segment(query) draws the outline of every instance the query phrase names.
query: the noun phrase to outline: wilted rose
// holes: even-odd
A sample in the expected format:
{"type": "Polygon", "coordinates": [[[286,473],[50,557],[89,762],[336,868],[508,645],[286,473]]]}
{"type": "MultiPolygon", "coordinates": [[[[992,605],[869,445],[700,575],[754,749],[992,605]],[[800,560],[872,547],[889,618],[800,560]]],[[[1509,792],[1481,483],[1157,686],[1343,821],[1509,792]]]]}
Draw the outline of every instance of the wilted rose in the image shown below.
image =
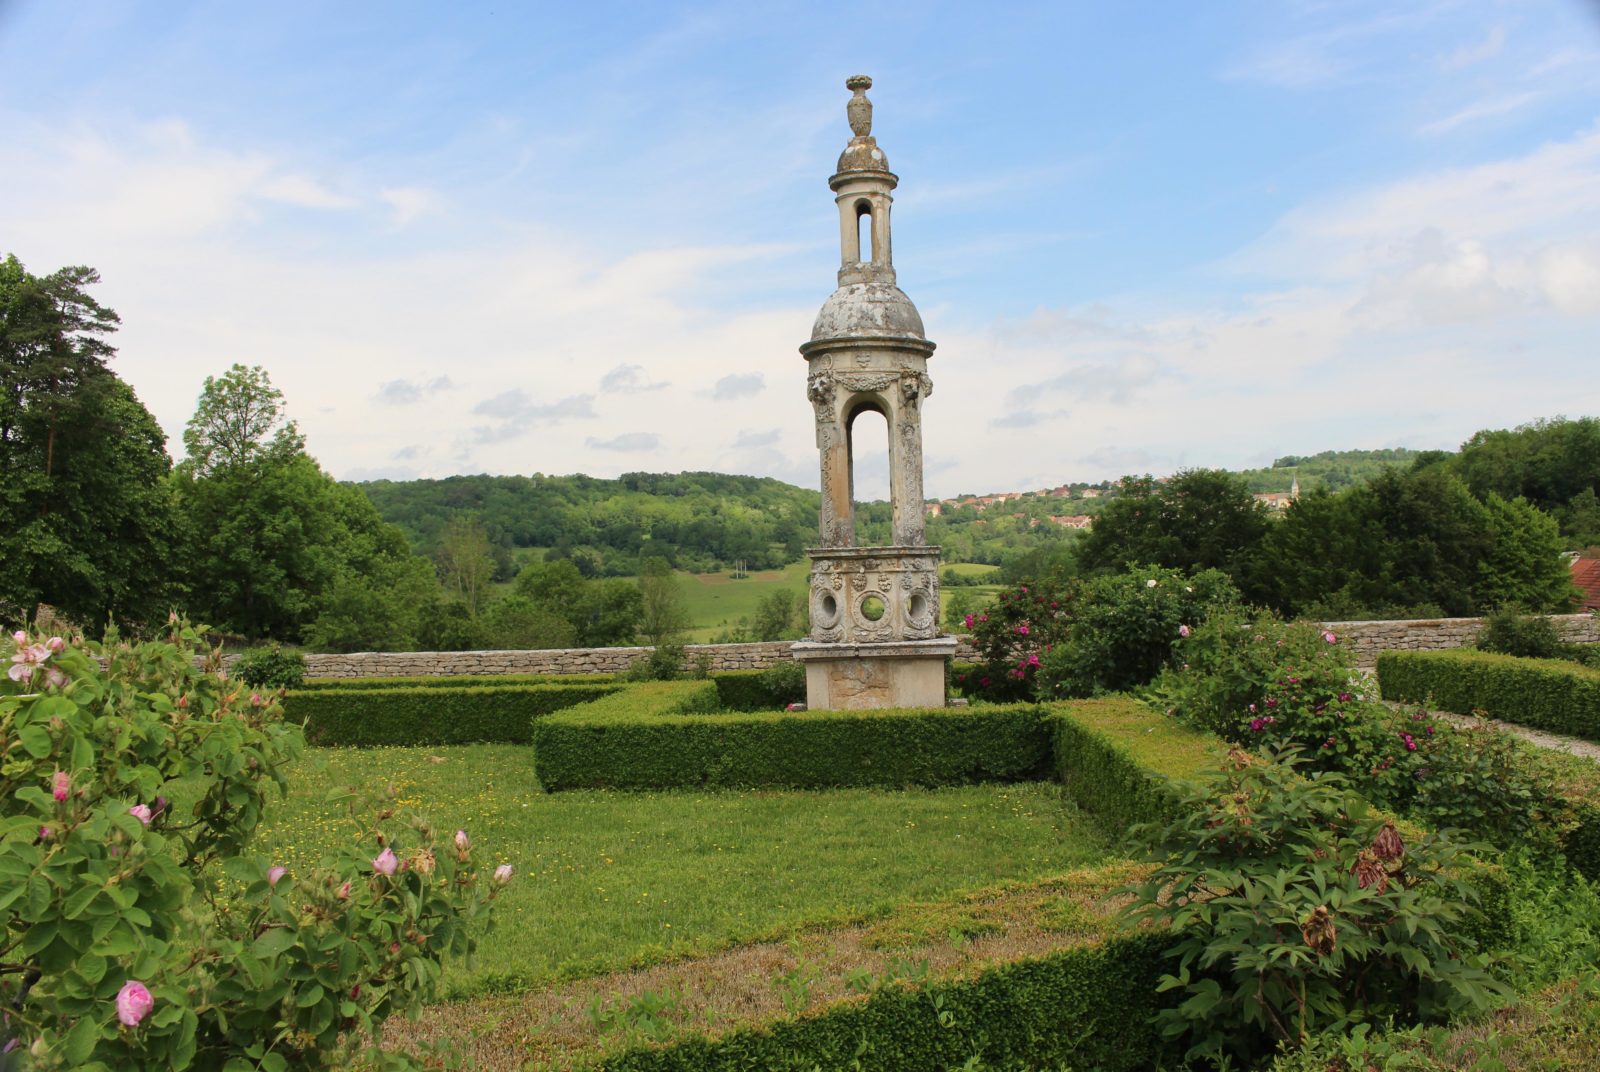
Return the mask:
{"type": "Polygon", "coordinates": [[[392,876],[398,868],[399,861],[391,849],[385,847],[381,853],[371,861],[374,871],[385,876],[392,876]]]}

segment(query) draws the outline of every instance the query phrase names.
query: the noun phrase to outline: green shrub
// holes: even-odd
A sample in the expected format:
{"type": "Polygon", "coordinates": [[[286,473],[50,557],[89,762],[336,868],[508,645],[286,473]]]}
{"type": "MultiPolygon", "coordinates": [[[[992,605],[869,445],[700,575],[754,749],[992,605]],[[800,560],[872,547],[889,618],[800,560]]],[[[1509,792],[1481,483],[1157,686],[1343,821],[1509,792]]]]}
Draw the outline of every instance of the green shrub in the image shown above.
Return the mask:
{"type": "Polygon", "coordinates": [[[1566,644],[1550,619],[1542,615],[1530,615],[1513,606],[1496,611],[1487,617],[1483,628],[1476,639],[1476,647],[1484,651],[1521,657],[1548,658],[1561,658],[1566,644]]]}
{"type": "Polygon", "coordinates": [[[1236,605],[1240,596],[1227,575],[1217,570],[1205,570],[1191,576],[1175,570],[1147,565],[1118,575],[1098,577],[1083,585],[1071,607],[1071,617],[1064,641],[1044,652],[1034,693],[1041,699],[1054,700],[1130,690],[1148,683],[1172,661],[1173,647],[1215,613],[1236,605]]]}
{"type": "Polygon", "coordinates": [[[234,675],[254,688],[298,688],[304,680],[306,665],[303,655],[297,652],[285,652],[278,644],[268,648],[258,648],[245,653],[235,660],[231,669],[234,675]]]}
{"type": "Polygon", "coordinates": [[[1070,621],[1069,616],[1079,586],[1077,581],[1046,580],[1025,582],[998,594],[993,602],[962,618],[979,656],[979,666],[971,671],[957,674],[954,680],[965,696],[997,702],[1006,702],[1031,698],[1035,680],[1043,656],[1064,642],[1070,621]]]}
{"type": "MultiPolygon", "coordinates": [[[[1254,724],[1279,715],[1266,707],[1269,699],[1288,677],[1296,678],[1297,694],[1315,706],[1349,702],[1340,698],[1358,691],[1353,683],[1354,656],[1332,631],[1314,623],[1304,622],[1287,625],[1266,614],[1231,608],[1218,612],[1179,641],[1175,653],[1181,662],[1164,670],[1147,691],[1151,702],[1185,723],[1240,743],[1261,732],[1254,724]]],[[[1300,742],[1312,749],[1320,746],[1323,738],[1300,742]]]]}
{"type": "Polygon", "coordinates": [[[686,653],[684,645],[675,643],[662,643],[652,648],[648,654],[637,659],[622,675],[622,679],[630,682],[663,681],[675,680],[684,673],[686,653]]]}
{"type": "Polygon", "coordinates": [[[1437,709],[1462,713],[1480,711],[1496,719],[1600,742],[1600,672],[1560,661],[1526,659],[1474,651],[1461,650],[1433,652],[1381,652],[1376,663],[1384,699],[1427,704],[1437,709]]]}
{"type": "Polygon", "coordinates": [[[1138,1072],[1162,1066],[1167,1053],[1149,1023],[1161,1003],[1154,992],[1163,937],[1144,935],[1070,949],[1044,957],[991,968],[977,976],[914,989],[901,986],[883,988],[865,1001],[840,1003],[820,1013],[757,1028],[744,1028],[716,1040],[690,1039],[662,1048],[636,1048],[602,1061],[605,1072],[743,1072],[748,1069],[781,1070],[849,1069],[871,1072],[979,1067],[1066,1067],[1111,1072],[1138,1072]]]}
{"type": "Polygon", "coordinates": [[[534,734],[536,765],[541,783],[549,790],[602,787],[625,788],[931,786],[993,780],[1033,780],[1048,768],[1049,740],[1039,711],[1035,707],[703,715],[676,714],[688,705],[703,710],[717,702],[713,685],[708,706],[704,694],[668,690],[701,683],[660,683],[641,687],[538,721],[534,734]]]}
{"type": "Polygon", "coordinates": [[[288,692],[282,699],[286,721],[304,724],[307,743],[320,746],[437,745],[477,743],[528,743],[534,719],[620,691],[623,686],[612,684],[564,685],[499,686],[471,688],[415,687],[380,689],[337,689],[288,692]]]}
{"type": "Polygon", "coordinates": [[[713,672],[710,678],[716,683],[722,708],[729,711],[744,712],[782,710],[791,704],[805,702],[805,668],[797,661],[786,658],[768,669],[713,672]]]}
{"type": "Polygon", "coordinates": [[[618,677],[614,674],[482,674],[478,675],[444,675],[332,678],[311,678],[294,687],[303,691],[322,691],[412,688],[460,688],[566,684],[588,685],[615,683],[618,677]]]}
{"type": "Polygon", "coordinates": [[[1295,772],[1292,751],[1261,758],[1235,749],[1224,763],[1220,777],[1186,792],[1175,818],[1158,831],[1154,857],[1159,867],[1140,887],[1134,916],[1177,940],[1164,953],[1175,963],[1159,989],[1180,991],[1183,1002],[1156,1015],[1165,1035],[1190,1040],[1189,1057],[1262,1059],[1279,1046],[1297,1050],[1313,1035],[1389,1018],[1439,1020],[1469,1009],[1482,1009],[1509,992],[1487,972],[1488,958],[1478,951],[1464,930],[1479,892],[1461,876],[1472,863],[1461,848],[1436,834],[1404,841],[1393,823],[1371,813],[1336,774],[1295,772]]]}

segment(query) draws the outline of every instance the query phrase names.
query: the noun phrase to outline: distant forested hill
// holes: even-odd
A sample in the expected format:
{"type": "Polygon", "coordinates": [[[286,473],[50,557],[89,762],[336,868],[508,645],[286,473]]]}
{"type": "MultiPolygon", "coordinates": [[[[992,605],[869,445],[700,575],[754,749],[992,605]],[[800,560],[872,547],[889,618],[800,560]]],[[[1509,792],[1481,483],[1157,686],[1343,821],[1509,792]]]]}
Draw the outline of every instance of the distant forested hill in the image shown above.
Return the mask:
{"type": "Polygon", "coordinates": [[[772,479],[705,473],[660,474],[630,473],[613,480],[582,476],[458,476],[437,480],[377,481],[360,484],[385,519],[402,527],[420,552],[431,554],[450,519],[473,516],[482,523],[501,558],[516,548],[549,548],[556,557],[570,557],[587,575],[632,575],[643,558],[660,555],[682,570],[707,571],[743,560],[750,569],[775,568],[796,559],[816,540],[819,494],[772,479]]]}
{"type": "Polygon", "coordinates": [[[1332,491],[1367,482],[1387,469],[1410,467],[1421,452],[1403,448],[1373,450],[1324,451],[1313,455],[1301,456],[1290,455],[1275,460],[1271,468],[1240,470],[1252,493],[1289,492],[1293,480],[1298,476],[1302,493],[1322,487],[1332,491]]]}

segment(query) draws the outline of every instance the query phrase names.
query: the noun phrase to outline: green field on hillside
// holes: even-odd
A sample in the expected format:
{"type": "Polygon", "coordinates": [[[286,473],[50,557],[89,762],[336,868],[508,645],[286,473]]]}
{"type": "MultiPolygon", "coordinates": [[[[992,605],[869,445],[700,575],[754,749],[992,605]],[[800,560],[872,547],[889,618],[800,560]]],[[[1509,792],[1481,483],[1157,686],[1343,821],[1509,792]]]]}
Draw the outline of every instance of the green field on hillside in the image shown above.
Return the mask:
{"type": "Polygon", "coordinates": [[[777,570],[751,572],[742,579],[736,579],[731,571],[698,574],[679,571],[675,574],[680,582],[692,625],[686,641],[693,643],[709,642],[716,634],[733,626],[739,618],[752,618],[759,600],[775,591],[788,590],[803,599],[810,566],[809,560],[800,560],[777,570]]]}

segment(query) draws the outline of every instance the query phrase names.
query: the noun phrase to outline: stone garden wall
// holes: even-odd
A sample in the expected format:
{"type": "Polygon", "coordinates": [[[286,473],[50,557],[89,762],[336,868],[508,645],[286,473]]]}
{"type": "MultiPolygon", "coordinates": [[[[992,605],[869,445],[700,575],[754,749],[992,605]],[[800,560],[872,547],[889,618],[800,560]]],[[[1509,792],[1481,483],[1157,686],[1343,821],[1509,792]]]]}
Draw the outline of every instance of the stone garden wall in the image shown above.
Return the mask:
{"type": "MultiPolygon", "coordinates": [[[[319,654],[306,655],[307,676],[315,678],[346,677],[514,674],[581,674],[620,673],[652,651],[650,647],[620,647],[616,648],[501,651],[319,654]]],[[[717,671],[763,669],[790,658],[791,641],[685,646],[690,661],[704,654],[711,657],[711,669],[717,671]]],[[[972,649],[964,643],[957,653],[957,659],[972,659],[972,649]]]]}
{"type": "MultiPolygon", "coordinates": [[[[1388,650],[1441,650],[1471,645],[1484,624],[1483,618],[1437,619],[1332,622],[1325,624],[1355,651],[1358,664],[1365,668],[1374,667],[1378,652],[1388,650]]],[[[1571,643],[1600,643],[1600,619],[1588,614],[1551,615],[1559,632],[1571,643]]]]}
{"type": "MultiPolygon", "coordinates": [[[[618,648],[505,651],[315,654],[306,656],[308,678],[347,677],[515,674],[581,674],[620,673],[652,650],[646,646],[618,648]]],[[[1354,649],[1360,666],[1372,667],[1380,650],[1439,650],[1470,645],[1483,625],[1483,618],[1334,622],[1326,624],[1354,649]]],[[[704,653],[710,656],[712,670],[764,669],[790,657],[791,641],[758,643],[690,645],[685,648],[691,661],[704,653]]],[[[1600,644],[1600,619],[1588,614],[1551,616],[1558,629],[1571,642],[1600,644]]],[[[970,644],[963,638],[955,658],[964,661],[976,658],[970,644]]]]}

